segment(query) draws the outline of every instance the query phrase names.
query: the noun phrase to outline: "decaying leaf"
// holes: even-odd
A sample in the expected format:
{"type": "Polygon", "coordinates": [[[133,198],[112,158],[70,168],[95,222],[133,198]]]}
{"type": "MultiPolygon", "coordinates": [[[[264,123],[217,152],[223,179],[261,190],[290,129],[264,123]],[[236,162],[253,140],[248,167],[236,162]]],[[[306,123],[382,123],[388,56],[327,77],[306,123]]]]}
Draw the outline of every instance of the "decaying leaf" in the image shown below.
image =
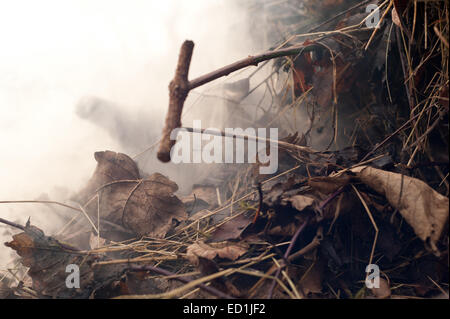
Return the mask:
{"type": "Polygon", "coordinates": [[[322,290],[322,285],[324,268],[324,264],[320,260],[316,261],[304,260],[302,265],[306,270],[302,272],[292,267],[289,268],[289,271],[292,272],[293,278],[300,278],[298,284],[302,292],[307,296],[311,293],[320,293],[322,290]]]}
{"type": "Polygon", "coordinates": [[[430,240],[431,247],[436,251],[436,243],[439,239],[449,216],[449,199],[434,190],[421,180],[400,174],[386,171],[366,166],[351,169],[362,182],[386,197],[392,207],[397,208],[408,223],[414,230],[417,236],[424,241],[430,240]]]}
{"type": "Polygon", "coordinates": [[[212,234],[211,238],[207,241],[212,242],[219,242],[227,240],[234,239],[238,238],[248,226],[252,223],[253,219],[244,214],[242,214],[234,218],[218,227],[212,234]]]}
{"type": "Polygon", "coordinates": [[[110,151],[102,151],[100,152],[95,152],[94,157],[97,162],[97,166],[92,176],[84,189],[79,192],[73,199],[79,203],[84,204],[94,196],[97,189],[111,182],[119,180],[136,180],[140,179],[139,170],[136,163],[128,156],[122,153],[118,153],[110,151]]]}
{"type": "MultiPolygon", "coordinates": [[[[100,217],[129,229],[141,236],[146,235],[152,237],[164,237],[171,227],[173,218],[179,221],[185,220],[187,216],[183,203],[173,194],[178,188],[176,184],[161,174],[155,173],[147,179],[134,182],[120,182],[104,187],[100,194],[100,217]]],[[[91,216],[96,216],[97,212],[97,206],[95,202],[89,210],[91,216]]]]}
{"type": "Polygon", "coordinates": [[[296,196],[292,196],[289,200],[294,208],[298,210],[299,211],[301,211],[308,207],[312,206],[314,202],[314,198],[302,195],[294,195],[296,196]]]}
{"type": "Polygon", "coordinates": [[[27,225],[22,233],[17,234],[13,236],[13,241],[4,244],[16,251],[18,255],[22,257],[21,261],[24,266],[29,267],[28,274],[32,279],[32,288],[40,294],[57,298],[87,298],[92,290],[94,280],[90,265],[100,257],[93,254],[89,255],[82,254],[77,248],[62,243],[51,237],[45,235],[43,231],[34,226],[27,225]],[[74,289],[66,287],[66,279],[72,270],[68,273],[65,268],[69,265],[77,265],[79,269],[80,289],[74,289]]]}
{"type": "Polygon", "coordinates": [[[401,21],[399,16],[395,7],[394,7],[391,12],[392,16],[392,20],[397,26],[401,28],[402,27],[401,25],[401,21]]]}
{"type": "MultiPolygon", "coordinates": [[[[197,256],[195,260],[195,264],[197,268],[203,276],[211,275],[220,271],[220,268],[214,260],[206,258],[199,256],[197,256]]],[[[241,296],[240,291],[236,288],[228,277],[227,276],[216,278],[211,281],[211,286],[221,291],[226,292],[232,295],[237,297],[241,296]]]]}
{"type": "Polygon", "coordinates": [[[248,247],[242,243],[236,244],[231,244],[226,242],[220,243],[216,243],[206,244],[200,241],[191,245],[187,249],[187,257],[193,265],[198,265],[198,257],[206,258],[207,259],[212,260],[217,257],[231,260],[235,260],[248,251],[248,247]]]}
{"type": "MultiPolygon", "coordinates": [[[[147,235],[153,237],[164,237],[172,225],[173,218],[181,222],[188,217],[183,204],[174,194],[178,189],[177,184],[157,172],[146,179],[140,179],[139,171],[135,162],[125,154],[107,151],[95,153],[95,158],[98,162],[96,170],[85,188],[76,197],[80,203],[85,203],[86,212],[96,221],[98,214],[101,219],[123,227],[140,236],[147,235]],[[97,195],[99,200],[92,200],[97,195]]],[[[110,237],[107,226],[99,231],[104,238],[116,240],[110,237]]]]}

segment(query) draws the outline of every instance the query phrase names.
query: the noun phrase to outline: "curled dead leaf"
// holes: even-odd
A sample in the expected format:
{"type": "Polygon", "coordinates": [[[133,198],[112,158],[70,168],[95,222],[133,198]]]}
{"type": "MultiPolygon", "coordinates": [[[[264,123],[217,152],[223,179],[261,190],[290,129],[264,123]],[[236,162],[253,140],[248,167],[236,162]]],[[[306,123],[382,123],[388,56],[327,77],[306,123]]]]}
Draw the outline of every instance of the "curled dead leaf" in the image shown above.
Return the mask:
{"type": "Polygon", "coordinates": [[[417,236],[427,243],[428,239],[432,248],[437,253],[436,243],[439,239],[448,219],[449,213],[449,199],[437,192],[421,180],[400,174],[386,171],[366,166],[362,166],[352,169],[352,170],[362,182],[387,198],[391,206],[397,208],[408,223],[414,230],[417,236]]]}
{"type": "MultiPolygon", "coordinates": [[[[158,238],[164,237],[172,225],[172,219],[183,221],[188,217],[183,204],[173,193],[178,189],[177,185],[166,177],[156,172],[147,179],[134,182],[128,182],[112,184],[104,188],[100,195],[100,216],[111,222],[121,225],[141,236],[145,235],[158,238]]],[[[97,206],[90,210],[92,217],[97,213],[97,206]]]]}
{"type": "Polygon", "coordinates": [[[94,157],[97,162],[97,166],[87,185],[72,199],[80,203],[84,204],[94,196],[97,189],[111,182],[119,180],[136,180],[140,179],[139,170],[136,163],[131,158],[125,154],[111,151],[100,151],[94,153],[94,157]]]}
{"type": "MultiPolygon", "coordinates": [[[[99,215],[101,220],[109,222],[131,231],[140,236],[145,235],[158,238],[164,237],[171,227],[174,219],[181,221],[185,220],[187,216],[184,205],[174,194],[178,189],[177,184],[157,172],[145,179],[140,179],[139,171],[136,163],[127,155],[110,151],[95,152],[95,158],[98,163],[95,171],[87,185],[75,198],[81,203],[85,203],[84,207],[87,213],[97,225],[97,216],[99,215]],[[92,200],[97,196],[99,200],[92,200]]],[[[109,232],[117,229],[108,229],[108,225],[99,230],[105,238],[115,240],[109,232]]]]}

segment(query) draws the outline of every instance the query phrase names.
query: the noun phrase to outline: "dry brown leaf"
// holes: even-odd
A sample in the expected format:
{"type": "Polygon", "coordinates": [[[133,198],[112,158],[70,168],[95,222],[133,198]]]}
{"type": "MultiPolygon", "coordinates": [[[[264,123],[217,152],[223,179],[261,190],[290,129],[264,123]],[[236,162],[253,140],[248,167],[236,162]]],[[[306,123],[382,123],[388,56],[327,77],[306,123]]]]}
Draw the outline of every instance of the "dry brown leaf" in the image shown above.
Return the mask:
{"type": "Polygon", "coordinates": [[[228,259],[234,261],[247,252],[248,248],[247,246],[241,243],[237,244],[231,244],[226,242],[220,243],[212,243],[208,245],[201,241],[200,241],[191,245],[187,249],[187,257],[193,265],[198,265],[198,257],[202,257],[207,259],[212,260],[217,257],[228,259]]]}
{"type": "Polygon", "coordinates": [[[392,22],[396,24],[398,27],[402,28],[401,21],[399,16],[395,7],[394,7],[391,12],[392,16],[392,22]]]}
{"type": "Polygon", "coordinates": [[[252,222],[253,218],[249,217],[244,214],[241,214],[235,218],[231,219],[220,226],[214,231],[209,241],[210,242],[219,242],[231,239],[235,239],[239,237],[244,231],[252,222]]]}
{"type": "MultiPolygon", "coordinates": [[[[95,158],[98,162],[96,170],[86,186],[75,198],[82,203],[90,202],[86,207],[86,211],[95,222],[98,214],[102,219],[124,227],[141,236],[147,235],[153,237],[164,237],[172,225],[172,220],[184,221],[187,217],[184,205],[174,194],[178,189],[177,184],[157,172],[146,179],[140,179],[139,172],[137,165],[131,158],[124,154],[110,151],[95,152],[95,158]],[[91,200],[96,194],[99,196],[98,201],[101,205],[97,206],[97,200],[91,200]]],[[[100,233],[108,239],[114,239],[109,237],[108,229],[103,228],[100,233]]]]}
{"type": "Polygon", "coordinates": [[[429,240],[434,251],[437,252],[436,243],[439,239],[448,219],[449,213],[449,199],[434,190],[421,180],[400,174],[386,171],[366,166],[351,169],[362,182],[386,197],[392,207],[397,208],[408,223],[414,230],[417,236],[425,242],[429,240]]]}
{"type": "MultiPolygon", "coordinates": [[[[109,185],[102,190],[100,194],[100,216],[105,219],[131,230],[141,236],[145,235],[158,238],[164,237],[171,227],[173,218],[181,222],[188,217],[183,204],[173,193],[179,188],[176,184],[164,176],[156,172],[147,179],[134,182],[121,182],[109,185]]],[[[95,206],[89,210],[91,216],[96,216],[97,212],[97,205],[91,205],[95,206]]]]}
{"type": "Polygon", "coordinates": [[[95,235],[91,232],[89,238],[89,243],[90,249],[96,249],[102,247],[106,245],[107,241],[105,238],[99,237],[95,235]]]}
{"type": "Polygon", "coordinates": [[[94,157],[98,164],[93,174],[85,188],[78,193],[73,199],[81,204],[84,204],[94,196],[96,191],[101,187],[111,182],[119,180],[136,180],[140,179],[139,170],[136,163],[128,156],[122,153],[118,153],[110,151],[102,151],[100,152],[95,152],[94,157]]]}
{"type": "Polygon", "coordinates": [[[28,274],[32,279],[32,288],[40,294],[50,296],[57,298],[87,298],[90,294],[91,290],[94,286],[94,274],[89,266],[100,258],[97,254],[87,255],[81,254],[77,248],[62,243],[52,237],[46,236],[43,231],[36,227],[27,224],[23,232],[14,235],[12,241],[4,244],[13,249],[21,258],[21,262],[24,266],[29,267],[28,274]],[[78,265],[80,277],[80,286],[86,289],[71,289],[66,286],[66,279],[69,274],[66,271],[66,267],[71,264],[78,265]]]}
{"type": "Polygon", "coordinates": [[[323,271],[323,264],[316,261],[303,275],[299,283],[301,288],[303,292],[306,296],[311,293],[322,293],[323,271]]]}
{"type": "Polygon", "coordinates": [[[313,205],[314,201],[314,198],[302,195],[295,195],[288,199],[292,204],[293,207],[299,211],[301,211],[308,207],[313,205]]]}

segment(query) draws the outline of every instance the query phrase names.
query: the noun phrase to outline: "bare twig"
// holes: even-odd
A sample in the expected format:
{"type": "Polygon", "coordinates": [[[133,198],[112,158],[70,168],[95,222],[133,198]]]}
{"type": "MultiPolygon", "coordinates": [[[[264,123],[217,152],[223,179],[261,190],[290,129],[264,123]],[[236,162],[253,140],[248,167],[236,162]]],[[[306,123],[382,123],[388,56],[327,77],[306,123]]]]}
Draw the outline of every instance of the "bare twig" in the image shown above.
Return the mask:
{"type": "Polygon", "coordinates": [[[197,78],[188,82],[188,75],[194,44],[192,41],[187,40],[183,44],[180,51],[178,63],[175,75],[169,86],[169,94],[170,98],[168,111],[160,145],[157,155],[158,159],[164,162],[170,162],[170,151],[176,140],[170,138],[173,131],[181,126],[181,116],[184,102],[190,90],[200,86],[236,71],[252,65],[256,66],[260,63],[268,60],[280,57],[294,55],[298,54],[303,51],[315,48],[317,44],[310,44],[306,46],[300,45],[290,47],[271,51],[258,55],[248,57],[197,78]]]}
{"type": "Polygon", "coordinates": [[[25,230],[25,227],[19,224],[12,222],[9,221],[5,219],[1,218],[0,219],[0,223],[3,223],[10,226],[23,230],[25,230]]]}

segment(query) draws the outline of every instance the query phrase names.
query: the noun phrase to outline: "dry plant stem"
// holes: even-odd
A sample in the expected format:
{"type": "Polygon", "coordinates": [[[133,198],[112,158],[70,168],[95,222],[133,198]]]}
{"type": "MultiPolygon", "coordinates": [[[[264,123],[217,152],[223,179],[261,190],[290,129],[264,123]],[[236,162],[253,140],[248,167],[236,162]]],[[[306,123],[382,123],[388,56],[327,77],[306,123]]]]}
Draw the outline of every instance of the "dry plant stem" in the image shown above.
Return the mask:
{"type": "MultiPolygon", "coordinates": [[[[316,248],[319,246],[322,240],[323,236],[323,229],[320,225],[317,230],[316,235],[311,242],[304,247],[298,251],[294,253],[287,258],[288,262],[292,262],[297,259],[316,248]]],[[[261,286],[265,279],[266,278],[263,278],[260,280],[250,289],[249,294],[249,298],[250,298],[255,295],[257,289],[261,286]]],[[[276,271],[279,268],[274,265],[266,274],[268,277],[276,271]]],[[[283,259],[278,262],[280,265],[284,265],[283,259]]],[[[268,256],[272,257],[272,254],[268,256]]]]}
{"type": "Polygon", "coordinates": [[[413,110],[414,106],[414,99],[412,95],[411,81],[409,79],[408,81],[407,73],[408,75],[407,68],[407,64],[405,54],[402,49],[402,42],[403,44],[400,27],[399,29],[397,26],[396,31],[396,38],[399,55],[403,72],[403,76],[405,80],[404,83],[405,88],[407,95],[408,102],[410,107],[410,110],[413,110]]]}
{"type": "Polygon", "coordinates": [[[23,230],[25,230],[25,227],[19,224],[12,222],[9,221],[2,218],[0,218],[0,223],[4,223],[5,224],[13,227],[16,228],[23,230]]]}
{"type": "MultiPolygon", "coordinates": [[[[28,226],[23,226],[19,224],[12,222],[2,218],[0,218],[0,223],[4,223],[5,224],[22,230],[25,231],[28,226]]],[[[70,246],[63,243],[60,243],[61,247],[69,252],[73,253],[74,252],[81,254],[83,254],[85,253],[79,250],[75,247],[70,246]]],[[[52,250],[39,247],[36,247],[36,249],[48,250],[52,250]]]]}
{"type": "Polygon", "coordinates": [[[58,205],[75,210],[81,212],[83,212],[78,208],[59,202],[55,201],[41,200],[15,200],[17,201],[11,200],[13,201],[0,201],[0,204],[17,203],[33,203],[52,204],[58,205]]]}
{"type": "Polygon", "coordinates": [[[119,296],[113,299],[151,299],[160,298],[164,299],[173,298],[190,289],[197,287],[199,284],[213,280],[222,276],[227,276],[237,271],[230,269],[225,270],[221,271],[208,276],[203,277],[192,281],[183,286],[174,289],[170,291],[158,294],[134,295],[125,295],[119,296]]]}
{"type": "Polygon", "coordinates": [[[250,56],[246,58],[199,77],[191,81],[188,81],[189,68],[192,56],[194,45],[193,41],[187,40],[181,46],[178,63],[174,79],[170,82],[169,89],[169,107],[162,135],[160,146],[157,155],[158,159],[164,162],[170,162],[170,150],[176,141],[170,139],[171,132],[181,126],[181,118],[184,102],[190,90],[200,86],[236,71],[252,65],[256,66],[260,63],[274,58],[298,54],[304,50],[308,49],[312,49],[317,46],[313,44],[306,46],[300,45],[277,50],[271,51],[255,56],[250,56]]]}
{"type": "Polygon", "coordinates": [[[370,2],[370,0],[365,0],[367,1],[362,1],[362,2],[355,5],[345,10],[321,23],[315,27],[312,28],[307,31],[308,33],[311,32],[317,31],[319,29],[323,26],[329,23],[346,14],[353,10],[358,8],[370,2]]]}
{"type": "MultiPolygon", "coordinates": [[[[194,225],[200,220],[207,218],[228,208],[237,203],[257,193],[257,191],[252,191],[244,195],[235,201],[227,205],[217,209],[201,217],[197,220],[179,230],[176,234],[179,234],[184,231],[190,228],[194,225]]],[[[262,185],[278,178],[287,174],[301,167],[301,165],[298,165],[281,173],[266,180],[261,183],[262,185]]],[[[213,226],[210,230],[206,231],[206,233],[210,233],[225,223],[243,214],[246,211],[242,211],[242,212],[234,215],[227,218],[223,221],[218,224],[213,226]]],[[[172,235],[169,239],[176,235],[172,235]]]]}
{"type": "Polygon", "coordinates": [[[262,205],[263,205],[263,198],[262,187],[261,183],[258,183],[257,188],[259,199],[258,209],[257,210],[254,217],[252,224],[255,224],[260,214],[262,205]]]}
{"type": "Polygon", "coordinates": [[[444,44],[447,48],[449,48],[449,44],[448,41],[442,34],[438,29],[437,26],[434,26],[433,29],[434,30],[436,34],[439,38],[444,44]]]}
{"type": "MultiPolygon", "coordinates": [[[[419,117],[420,113],[412,117],[408,120],[395,131],[384,139],[383,141],[378,144],[368,153],[361,159],[360,163],[364,161],[370,156],[373,154],[380,148],[384,145],[391,139],[395,136],[401,131],[406,128],[409,124],[417,118],[419,117]]],[[[431,107],[427,107],[427,109],[429,108],[431,107]]]]}
{"type": "MultiPolygon", "coordinates": [[[[351,184],[352,187],[355,192],[363,205],[364,208],[369,217],[370,220],[374,228],[375,232],[375,234],[373,242],[370,256],[369,260],[369,264],[372,264],[373,258],[375,251],[375,249],[377,242],[379,231],[379,229],[373,217],[367,204],[362,196],[355,186],[351,184]]],[[[368,273],[367,272],[366,279],[368,275],[368,273]]]]}
{"type": "MultiPolygon", "coordinates": [[[[132,271],[150,271],[166,276],[176,276],[176,274],[164,269],[158,267],[147,265],[145,266],[133,266],[129,268],[128,269],[132,271]]],[[[220,298],[227,299],[235,299],[235,298],[213,287],[207,286],[204,284],[198,284],[197,287],[211,294],[220,298]]],[[[189,277],[173,277],[174,280],[177,280],[184,283],[189,283],[193,280],[189,277]]]]}
{"type": "MultiPolygon", "coordinates": [[[[305,219],[307,220],[298,228],[296,232],[292,238],[290,243],[283,257],[286,261],[290,255],[291,251],[297,240],[299,235],[308,223],[309,219],[305,219]]],[[[273,292],[277,282],[276,280],[279,276],[281,272],[281,270],[287,265],[285,264],[282,266],[278,267],[278,269],[275,275],[275,279],[273,281],[268,294],[268,299],[272,299],[273,292]]]]}
{"type": "Polygon", "coordinates": [[[312,44],[307,46],[299,45],[290,47],[266,52],[262,54],[248,57],[228,65],[217,70],[204,75],[197,78],[189,82],[189,90],[193,89],[200,86],[224,76],[226,76],[233,72],[249,66],[256,66],[260,63],[275,58],[299,54],[301,52],[305,50],[309,50],[314,49],[318,45],[312,44]]]}
{"type": "Polygon", "coordinates": [[[326,206],[337,196],[343,192],[344,188],[343,186],[333,193],[326,199],[320,204],[319,209],[321,210],[326,206]]]}
{"type": "Polygon", "coordinates": [[[392,6],[393,6],[394,2],[395,1],[390,1],[390,2],[387,8],[383,14],[381,18],[378,22],[367,43],[365,47],[365,50],[367,50],[375,35],[380,27],[380,26],[384,19],[386,15],[389,11],[392,6]]]}
{"type": "MultiPolygon", "coordinates": [[[[308,222],[308,218],[299,228],[294,235],[286,252],[283,258],[285,260],[290,261],[304,254],[304,249],[308,247],[308,252],[310,248],[309,246],[315,248],[319,241],[316,240],[316,238],[306,247],[295,254],[290,255],[292,248],[296,241],[300,233],[304,228],[308,222]]],[[[325,200],[324,200],[320,206],[321,210],[326,206],[337,196],[343,192],[344,187],[342,187],[332,194],[325,200]]],[[[277,281],[274,280],[271,287],[269,291],[268,298],[269,299],[271,298],[277,281]]],[[[278,268],[275,277],[275,279],[279,277],[281,270],[286,266],[286,262],[285,264],[278,268]]]]}
{"type": "Polygon", "coordinates": [[[228,137],[236,139],[237,138],[247,140],[262,141],[277,145],[279,147],[291,150],[303,151],[312,154],[316,154],[317,156],[321,156],[320,152],[308,147],[289,143],[283,141],[275,140],[267,138],[263,138],[256,136],[232,134],[221,131],[216,131],[204,129],[196,129],[188,127],[180,128],[188,132],[193,133],[207,134],[217,136],[228,137]]]}
{"type": "MultiPolygon", "coordinates": [[[[64,207],[83,213],[82,209],[59,202],[55,201],[43,200],[18,200],[14,201],[0,201],[0,204],[19,203],[34,203],[47,204],[51,204],[58,205],[64,207]]],[[[103,224],[110,226],[115,229],[122,232],[130,234],[134,233],[129,230],[128,230],[121,226],[106,220],[100,220],[100,223],[103,224]]]]}

